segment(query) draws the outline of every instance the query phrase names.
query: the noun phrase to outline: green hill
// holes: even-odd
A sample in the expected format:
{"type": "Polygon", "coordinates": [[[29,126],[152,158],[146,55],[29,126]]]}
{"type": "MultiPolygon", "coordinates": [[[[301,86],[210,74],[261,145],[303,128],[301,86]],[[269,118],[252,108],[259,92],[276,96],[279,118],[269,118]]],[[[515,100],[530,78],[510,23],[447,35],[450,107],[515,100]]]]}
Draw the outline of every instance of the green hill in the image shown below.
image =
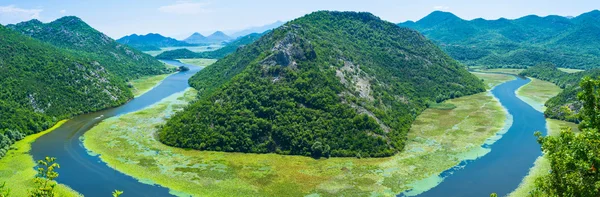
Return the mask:
{"type": "Polygon", "coordinates": [[[146,35],[140,35],[134,34],[123,37],[115,41],[132,47],[142,51],[148,51],[157,50],[155,51],[162,50],[159,48],[166,47],[174,47],[193,46],[197,45],[187,43],[182,41],[179,41],[173,38],[163,36],[159,34],[150,33],[146,35]]]}
{"type": "Polygon", "coordinates": [[[164,52],[156,56],[157,59],[168,59],[172,60],[175,59],[198,58],[220,59],[234,52],[239,48],[249,44],[259,39],[263,34],[254,33],[239,38],[229,43],[223,47],[214,51],[209,51],[197,53],[191,51],[187,49],[178,49],[164,52]]]}
{"type": "Polygon", "coordinates": [[[199,100],[172,117],[159,133],[159,140],[167,145],[204,150],[301,155],[347,157],[351,156],[374,157],[390,156],[403,149],[410,125],[429,103],[485,91],[484,84],[461,65],[416,31],[383,21],[369,13],[319,11],[289,22],[198,73],[189,80],[190,85],[199,91],[199,100]]]}
{"type": "Polygon", "coordinates": [[[4,156],[10,144],[22,138],[27,135],[47,129],[60,120],[74,115],[98,110],[116,106],[122,104],[134,96],[126,86],[124,81],[108,72],[103,64],[70,51],[58,48],[51,45],[18,33],[0,25],[0,78],[0,118],[0,157],[4,156]]]}
{"type": "Polygon", "coordinates": [[[600,69],[593,69],[575,73],[568,73],[561,71],[554,65],[550,63],[543,63],[538,65],[530,67],[521,73],[520,75],[527,76],[549,81],[564,89],[563,91],[556,96],[548,100],[545,104],[547,108],[544,113],[547,117],[556,119],[565,120],[573,122],[578,122],[580,121],[576,115],[582,109],[582,104],[577,97],[578,93],[582,91],[578,83],[586,76],[596,78],[600,77],[600,69]]]}
{"type": "Polygon", "coordinates": [[[596,68],[600,67],[600,16],[600,11],[592,11],[571,19],[554,15],[543,17],[532,15],[512,20],[502,18],[497,20],[486,20],[482,19],[466,20],[459,18],[451,13],[436,11],[416,22],[409,21],[398,25],[416,29],[435,42],[452,57],[470,66],[503,67],[522,67],[533,66],[542,62],[550,62],[560,67],[585,69],[596,68]]]}
{"type": "Polygon", "coordinates": [[[125,79],[134,79],[142,76],[162,74],[167,72],[164,64],[158,61],[152,57],[128,46],[118,43],[111,38],[100,32],[94,29],[78,18],[73,16],[70,16],[61,18],[49,23],[42,23],[37,20],[33,20],[12,25],[6,26],[16,31],[34,38],[51,44],[60,48],[66,49],[85,57],[95,60],[111,72],[125,79]]]}

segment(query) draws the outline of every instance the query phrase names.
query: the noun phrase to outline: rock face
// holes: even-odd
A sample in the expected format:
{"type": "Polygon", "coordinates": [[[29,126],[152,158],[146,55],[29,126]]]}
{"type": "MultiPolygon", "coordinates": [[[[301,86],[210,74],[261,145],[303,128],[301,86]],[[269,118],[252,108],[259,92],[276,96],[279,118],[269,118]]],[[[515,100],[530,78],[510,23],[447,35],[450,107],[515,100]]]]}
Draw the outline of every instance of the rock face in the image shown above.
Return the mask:
{"type": "Polygon", "coordinates": [[[168,145],[205,150],[262,153],[272,153],[313,156],[366,157],[380,157],[393,155],[404,148],[405,136],[412,122],[428,103],[484,91],[484,85],[461,65],[445,54],[431,42],[415,31],[386,22],[368,13],[321,11],[292,21],[266,34],[258,40],[240,49],[193,76],[189,81],[190,85],[199,91],[199,100],[171,118],[159,134],[159,140],[168,145]]]}

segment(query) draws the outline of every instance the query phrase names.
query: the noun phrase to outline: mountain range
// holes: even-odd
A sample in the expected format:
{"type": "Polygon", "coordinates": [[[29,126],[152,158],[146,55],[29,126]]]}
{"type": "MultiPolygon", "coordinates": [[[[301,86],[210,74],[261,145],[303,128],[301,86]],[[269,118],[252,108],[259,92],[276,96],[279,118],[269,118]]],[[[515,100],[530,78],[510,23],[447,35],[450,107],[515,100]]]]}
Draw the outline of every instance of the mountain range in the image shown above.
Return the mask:
{"type": "Polygon", "coordinates": [[[416,31],[384,21],[369,13],[319,11],[291,21],[266,34],[256,41],[243,47],[193,76],[188,83],[198,91],[198,100],[171,118],[158,134],[160,141],[168,145],[203,150],[301,155],[319,157],[324,156],[347,157],[380,157],[389,156],[403,150],[408,130],[411,124],[429,103],[485,91],[483,83],[434,44],[416,31]]]}
{"type": "Polygon", "coordinates": [[[262,26],[255,27],[251,27],[234,33],[232,34],[231,35],[232,38],[237,38],[245,36],[250,34],[257,33],[263,33],[270,30],[277,28],[284,24],[284,22],[280,21],[276,21],[276,22],[262,26]]]}
{"type": "Polygon", "coordinates": [[[127,36],[121,38],[116,41],[122,44],[128,45],[142,51],[157,51],[164,47],[175,47],[192,46],[196,45],[188,43],[181,41],[179,41],[173,38],[167,37],[162,36],[161,34],[150,33],[146,35],[140,35],[134,34],[127,36]]]}
{"type": "Polygon", "coordinates": [[[176,59],[199,58],[220,59],[234,52],[240,48],[253,42],[259,39],[263,34],[255,33],[251,33],[253,34],[246,35],[228,43],[223,47],[213,51],[199,52],[194,52],[184,48],[182,49],[177,49],[169,51],[166,51],[156,56],[157,59],[167,59],[172,60],[176,59]]]}
{"type": "Polygon", "coordinates": [[[196,32],[187,38],[182,41],[192,44],[220,44],[224,42],[232,40],[232,38],[220,31],[218,31],[206,37],[201,34],[196,32]]]}
{"type": "Polygon", "coordinates": [[[436,11],[415,22],[409,21],[399,24],[399,26],[411,28],[417,30],[436,43],[452,57],[470,66],[503,67],[523,67],[532,66],[542,62],[550,62],[560,67],[586,69],[600,67],[600,11],[596,10],[571,18],[552,15],[544,17],[531,15],[512,20],[503,18],[495,20],[476,19],[472,20],[464,20],[449,12],[436,11]]]}

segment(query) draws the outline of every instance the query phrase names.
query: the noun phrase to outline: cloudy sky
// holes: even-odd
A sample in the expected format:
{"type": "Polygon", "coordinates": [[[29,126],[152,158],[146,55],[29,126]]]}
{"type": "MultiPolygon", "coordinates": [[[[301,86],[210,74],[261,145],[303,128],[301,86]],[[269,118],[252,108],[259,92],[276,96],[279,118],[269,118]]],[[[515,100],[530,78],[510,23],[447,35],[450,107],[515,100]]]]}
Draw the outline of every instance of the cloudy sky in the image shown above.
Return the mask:
{"type": "Polygon", "coordinates": [[[114,38],[118,38],[133,33],[142,34],[151,33],[158,33],[177,38],[183,38],[194,32],[209,34],[217,30],[222,30],[228,33],[254,26],[259,26],[272,23],[278,20],[287,21],[317,10],[368,11],[390,22],[403,22],[407,20],[418,20],[434,10],[450,11],[462,18],[469,19],[477,18],[496,19],[501,17],[510,18],[516,18],[531,14],[545,16],[550,14],[568,16],[575,16],[596,9],[600,9],[600,0],[455,0],[451,1],[433,0],[297,0],[290,1],[275,0],[0,0],[0,24],[6,25],[36,18],[46,23],[62,16],[71,15],[78,16],[95,28],[114,38]]]}

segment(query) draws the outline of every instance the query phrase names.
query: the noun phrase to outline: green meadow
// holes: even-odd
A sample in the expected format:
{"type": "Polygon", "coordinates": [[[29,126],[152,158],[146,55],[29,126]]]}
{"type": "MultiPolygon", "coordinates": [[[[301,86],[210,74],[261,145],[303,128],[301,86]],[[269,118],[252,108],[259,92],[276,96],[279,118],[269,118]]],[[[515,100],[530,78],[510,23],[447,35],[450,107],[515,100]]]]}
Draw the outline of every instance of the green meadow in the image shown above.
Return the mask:
{"type": "Polygon", "coordinates": [[[478,72],[491,73],[503,73],[508,74],[517,75],[526,69],[515,69],[503,68],[487,69],[483,68],[479,68],[474,70],[478,72]]]}
{"type": "Polygon", "coordinates": [[[408,135],[406,150],[391,157],[383,158],[343,158],[315,159],[308,157],[271,154],[253,154],[231,153],[189,150],[171,147],[162,144],[155,139],[158,128],[167,119],[194,99],[196,94],[192,88],[171,96],[154,105],[140,111],[107,119],[89,131],[84,136],[84,144],[87,149],[100,156],[110,167],[137,178],[141,182],[160,185],[170,188],[173,194],[204,196],[288,196],[308,195],[331,196],[358,196],[372,195],[393,196],[411,188],[411,194],[416,194],[437,185],[441,180],[436,176],[441,172],[458,164],[461,160],[474,159],[490,151],[480,147],[485,143],[492,143],[510,122],[506,112],[492,95],[487,92],[446,101],[445,105],[456,106],[451,109],[427,109],[417,119],[408,135]]]}
{"type": "MultiPolygon", "coordinates": [[[[6,187],[11,189],[10,195],[19,197],[22,196],[27,196],[30,189],[36,187],[32,179],[36,176],[37,172],[34,168],[37,164],[29,153],[31,149],[31,144],[38,138],[54,130],[63,124],[68,120],[62,120],[51,128],[42,132],[32,135],[30,135],[12,145],[6,156],[0,159],[0,184],[6,183],[6,187]]],[[[81,196],[80,194],[65,185],[57,184],[55,191],[58,196],[62,197],[81,196]]],[[[60,159],[56,161],[60,164],[60,159]]],[[[58,170],[59,174],[60,170],[58,170]]]]}
{"type": "Polygon", "coordinates": [[[473,72],[471,73],[483,80],[484,84],[488,85],[487,86],[488,91],[489,90],[495,86],[505,82],[508,81],[513,80],[516,78],[514,76],[503,74],[489,73],[477,72],[473,72]]]}
{"type": "Polygon", "coordinates": [[[192,59],[179,59],[177,60],[185,64],[189,64],[198,66],[205,67],[210,65],[216,62],[218,60],[214,59],[207,59],[199,58],[196,58],[192,59]]]}
{"type": "Polygon", "coordinates": [[[585,70],[578,69],[562,68],[557,68],[560,70],[567,73],[575,73],[585,71],[585,70]]]}
{"type": "Polygon", "coordinates": [[[517,95],[519,98],[533,107],[537,110],[543,113],[546,108],[544,105],[546,101],[555,96],[563,90],[554,84],[550,82],[537,79],[533,78],[529,78],[532,80],[529,83],[523,86],[516,91],[517,95]]]}
{"type": "Polygon", "coordinates": [[[146,76],[142,77],[138,79],[134,80],[131,81],[132,88],[131,89],[135,97],[138,97],[142,95],[155,87],[160,84],[160,82],[166,78],[167,77],[171,75],[172,74],[162,74],[164,75],[146,76]]]}

